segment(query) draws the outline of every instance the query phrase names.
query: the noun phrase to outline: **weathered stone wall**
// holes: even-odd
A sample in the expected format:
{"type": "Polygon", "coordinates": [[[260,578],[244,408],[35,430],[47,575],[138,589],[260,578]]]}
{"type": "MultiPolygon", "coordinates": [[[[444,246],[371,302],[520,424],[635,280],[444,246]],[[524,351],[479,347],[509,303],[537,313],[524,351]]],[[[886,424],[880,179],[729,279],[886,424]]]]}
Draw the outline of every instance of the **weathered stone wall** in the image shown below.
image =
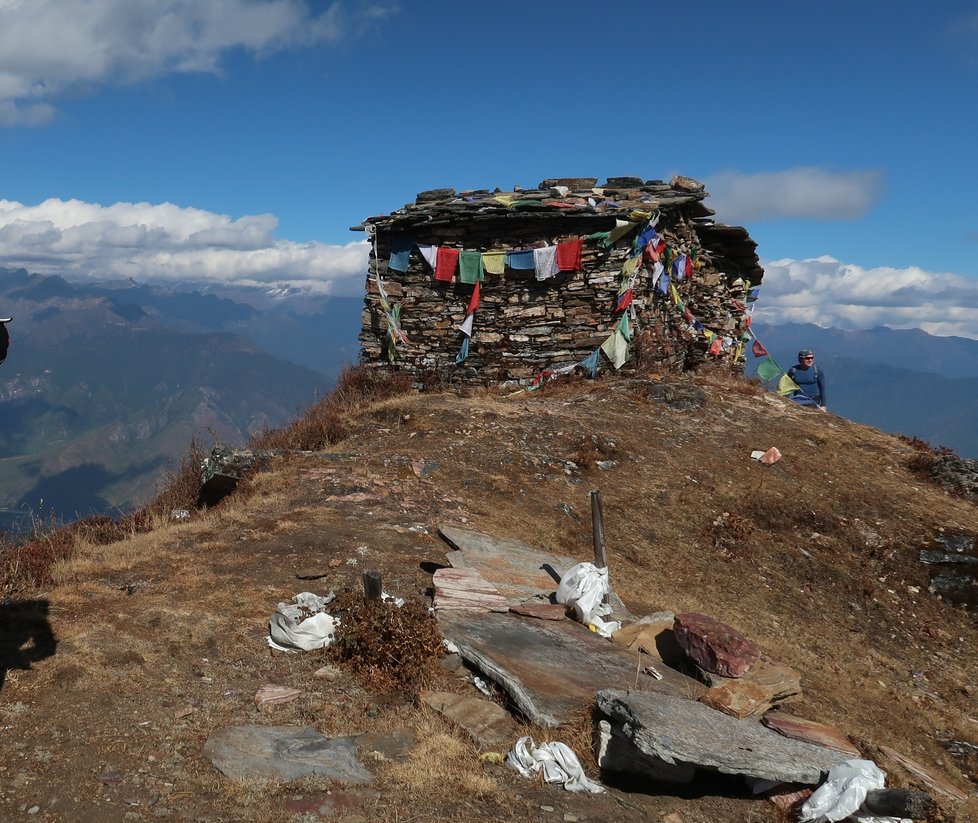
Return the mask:
{"type": "MultiPolygon", "coordinates": [[[[562,272],[549,280],[537,281],[534,272],[506,269],[503,275],[485,274],[467,360],[458,366],[454,363],[463,338],[460,330],[474,286],[456,282],[437,283],[429,266],[415,247],[407,273],[389,270],[387,263],[395,239],[409,237],[419,244],[485,251],[541,247],[615,227],[615,215],[562,215],[558,212],[473,220],[437,220],[399,232],[396,222],[376,226],[376,256],[371,252],[360,341],[363,363],[386,364],[386,323],[374,277],[379,272],[391,302],[400,305],[401,327],[409,341],[397,345],[393,367],[420,376],[436,373],[443,379],[483,384],[530,379],[543,370],[576,363],[591,354],[614,330],[621,314],[614,311],[622,269],[638,229],[623,236],[609,252],[584,242],[581,272],[562,272]]],[[[713,332],[739,340],[744,330],[744,288],[730,285],[742,275],[742,263],[725,255],[721,244],[679,208],[662,213],[657,230],[671,247],[697,248],[698,268],[675,286],[693,317],[713,332]]],[[[622,370],[653,367],[665,370],[686,370],[708,358],[731,362],[734,349],[708,356],[709,342],[693,328],[671,297],[653,286],[650,273],[641,269],[635,285],[633,337],[629,360],[622,370]]],[[[613,369],[603,358],[602,371],[613,369]]]]}

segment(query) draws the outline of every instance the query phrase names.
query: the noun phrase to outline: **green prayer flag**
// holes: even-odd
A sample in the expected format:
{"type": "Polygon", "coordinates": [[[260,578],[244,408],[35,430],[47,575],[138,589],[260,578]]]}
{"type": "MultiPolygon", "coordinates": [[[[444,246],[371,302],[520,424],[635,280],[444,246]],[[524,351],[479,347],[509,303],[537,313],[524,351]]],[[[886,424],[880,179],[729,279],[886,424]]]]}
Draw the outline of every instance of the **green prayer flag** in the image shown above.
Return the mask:
{"type": "Polygon", "coordinates": [[[783,372],[772,359],[769,357],[759,362],[757,369],[757,375],[762,380],[773,380],[783,372]]]}
{"type": "Polygon", "coordinates": [[[468,284],[474,284],[483,280],[483,264],[481,252],[475,251],[467,251],[463,250],[460,254],[459,259],[459,281],[468,284]]]}

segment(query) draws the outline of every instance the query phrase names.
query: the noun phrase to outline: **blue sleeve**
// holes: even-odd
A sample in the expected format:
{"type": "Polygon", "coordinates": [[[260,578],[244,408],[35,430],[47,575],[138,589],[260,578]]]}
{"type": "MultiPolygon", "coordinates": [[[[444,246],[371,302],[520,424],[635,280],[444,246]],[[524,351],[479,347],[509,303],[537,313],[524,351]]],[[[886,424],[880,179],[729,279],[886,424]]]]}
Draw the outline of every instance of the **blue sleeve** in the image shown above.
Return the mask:
{"type": "Polygon", "coordinates": [[[821,401],[821,405],[826,406],[826,398],[824,377],[821,369],[818,369],[816,376],[821,401]]]}

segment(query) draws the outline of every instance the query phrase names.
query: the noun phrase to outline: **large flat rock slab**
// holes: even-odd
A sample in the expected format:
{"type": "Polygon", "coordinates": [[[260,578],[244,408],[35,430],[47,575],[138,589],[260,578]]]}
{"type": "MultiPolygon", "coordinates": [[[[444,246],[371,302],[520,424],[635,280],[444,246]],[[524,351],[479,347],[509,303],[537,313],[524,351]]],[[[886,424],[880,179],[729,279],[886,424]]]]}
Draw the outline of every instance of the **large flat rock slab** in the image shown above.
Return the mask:
{"type": "Polygon", "coordinates": [[[347,783],[360,784],[372,782],[373,777],[357,758],[358,739],[354,737],[328,739],[309,726],[266,726],[244,725],[217,729],[205,742],[203,753],[226,777],[241,781],[259,778],[288,781],[311,775],[316,775],[347,783]]]}
{"type": "Polygon", "coordinates": [[[703,684],[664,666],[657,667],[664,679],[658,680],[638,670],[638,656],[588,630],[575,621],[543,621],[511,614],[458,612],[439,612],[438,621],[443,636],[456,646],[464,659],[507,691],[513,702],[530,721],[546,727],[555,727],[578,720],[581,707],[592,700],[600,689],[634,688],[638,678],[639,688],[696,699],[706,690],[703,684]]]}
{"type": "MultiPolygon", "coordinates": [[[[534,548],[514,539],[494,536],[469,529],[440,524],[438,531],[454,550],[445,555],[452,568],[477,570],[511,605],[521,604],[532,598],[547,600],[555,593],[562,576],[580,561],[534,548]]],[[[617,595],[612,591],[607,601],[614,611],[610,619],[633,618],[617,595]]]]}
{"type": "Polygon", "coordinates": [[[755,720],[739,720],[696,702],[665,694],[605,690],[597,694],[598,707],[610,717],[612,726],[620,727],[638,750],[658,761],[679,765],[686,764],[700,768],[778,782],[793,782],[811,785],[819,784],[831,767],[847,758],[845,754],[785,737],[763,726],[755,720]]]}
{"type": "Polygon", "coordinates": [[[456,550],[446,554],[451,567],[476,570],[506,598],[513,603],[520,603],[534,596],[545,596],[555,591],[562,575],[579,561],[539,550],[513,539],[498,537],[463,528],[441,525],[438,532],[456,550]]]}

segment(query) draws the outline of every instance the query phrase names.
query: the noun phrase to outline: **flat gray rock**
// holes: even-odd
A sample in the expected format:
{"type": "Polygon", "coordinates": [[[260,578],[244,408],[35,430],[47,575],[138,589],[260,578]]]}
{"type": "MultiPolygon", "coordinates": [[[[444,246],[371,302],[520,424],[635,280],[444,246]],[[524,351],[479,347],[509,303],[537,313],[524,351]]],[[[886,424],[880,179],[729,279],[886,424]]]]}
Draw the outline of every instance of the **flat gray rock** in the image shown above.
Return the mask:
{"type": "Polygon", "coordinates": [[[848,755],[826,748],[786,738],[750,719],[739,720],[696,702],[663,694],[606,690],[597,694],[598,707],[610,718],[613,727],[619,727],[639,751],[659,761],[780,782],[793,782],[811,785],[819,784],[832,766],[846,759],[848,755]]]}
{"type": "Polygon", "coordinates": [[[602,689],[634,687],[637,679],[639,688],[695,699],[705,691],[704,685],[665,666],[658,666],[663,679],[658,680],[638,670],[638,656],[599,636],[573,620],[543,621],[512,614],[459,612],[438,612],[438,623],[443,636],[452,643],[467,662],[503,688],[523,714],[534,723],[550,728],[578,721],[582,707],[593,700],[596,692],[602,689]]]}
{"type": "Polygon", "coordinates": [[[213,732],[204,745],[203,752],[216,768],[228,777],[237,780],[246,780],[258,778],[289,781],[310,775],[317,775],[342,782],[359,784],[372,782],[373,777],[357,758],[358,739],[354,737],[328,739],[309,726],[265,726],[246,725],[219,729],[213,732]]]}
{"type": "MultiPolygon", "coordinates": [[[[452,568],[476,570],[513,606],[535,597],[548,598],[555,593],[563,574],[580,561],[534,548],[514,539],[497,537],[469,529],[444,525],[439,525],[439,534],[456,550],[445,555],[452,568]]],[[[613,617],[634,618],[613,591],[608,601],[614,611],[613,617]]],[[[612,570],[610,586],[614,587],[614,576],[612,570]]]]}

